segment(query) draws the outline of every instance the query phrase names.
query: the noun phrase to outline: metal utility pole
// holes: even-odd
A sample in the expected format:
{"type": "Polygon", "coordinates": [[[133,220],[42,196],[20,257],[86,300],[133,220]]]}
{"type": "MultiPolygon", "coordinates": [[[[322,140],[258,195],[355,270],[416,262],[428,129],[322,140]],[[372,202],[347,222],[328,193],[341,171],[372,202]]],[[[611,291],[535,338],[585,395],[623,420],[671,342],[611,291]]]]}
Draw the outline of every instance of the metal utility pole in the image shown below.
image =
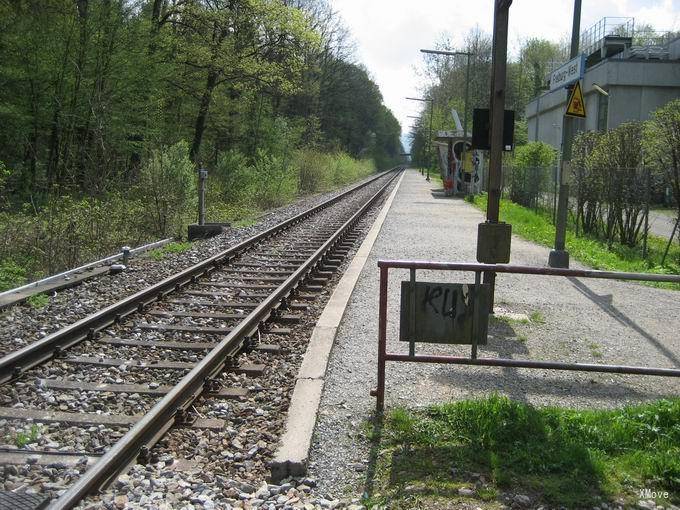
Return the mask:
{"type": "Polygon", "coordinates": [[[492,89],[490,121],[491,126],[490,131],[489,185],[487,211],[487,221],[493,223],[499,223],[499,210],[501,194],[501,183],[503,140],[503,131],[505,99],[509,10],[512,0],[496,0],[495,5],[492,63],[492,89]]]}
{"type": "MultiPolygon", "coordinates": [[[[509,11],[512,0],[495,0],[492,60],[492,76],[490,110],[490,137],[489,184],[487,210],[487,221],[478,225],[477,254],[477,261],[487,263],[508,263],[510,255],[511,225],[499,222],[499,212],[501,193],[501,182],[503,143],[503,127],[504,121],[509,11]]],[[[493,314],[496,272],[484,272],[484,283],[489,285],[489,312],[493,314]]]]}
{"type": "Polygon", "coordinates": [[[430,102],[430,112],[429,133],[428,156],[427,158],[428,160],[427,176],[426,180],[428,181],[430,180],[429,173],[429,168],[432,162],[432,133],[433,111],[433,99],[427,98],[422,98],[406,97],[406,99],[411,100],[425,102],[430,102]]]}
{"type": "MultiPolygon", "coordinates": [[[[463,134],[464,140],[461,158],[462,165],[464,165],[467,146],[468,128],[469,94],[470,70],[470,58],[473,54],[469,52],[457,51],[449,51],[437,50],[421,49],[420,51],[424,53],[451,56],[465,55],[467,57],[466,70],[466,81],[464,105],[464,119],[463,134]]],[[[429,174],[428,179],[429,181],[429,174]]]]}
{"type": "MultiPolygon", "coordinates": [[[[560,174],[560,184],[556,217],[556,228],[554,249],[550,251],[548,263],[549,267],[569,268],[569,254],[566,248],[566,230],[568,209],[569,187],[567,180],[571,159],[573,138],[576,130],[576,120],[565,115],[563,120],[562,139],[562,152],[560,174]]],[[[579,49],[581,6],[582,0],[574,0],[574,8],[570,54],[570,59],[574,59],[578,55],[579,49]]]]}

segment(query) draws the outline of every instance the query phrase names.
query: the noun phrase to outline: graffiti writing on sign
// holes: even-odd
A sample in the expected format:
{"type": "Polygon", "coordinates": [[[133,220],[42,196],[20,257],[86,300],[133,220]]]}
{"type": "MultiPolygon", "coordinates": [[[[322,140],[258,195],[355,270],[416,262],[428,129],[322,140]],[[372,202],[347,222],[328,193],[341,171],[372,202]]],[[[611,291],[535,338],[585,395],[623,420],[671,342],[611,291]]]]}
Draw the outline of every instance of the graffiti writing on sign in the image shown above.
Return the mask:
{"type": "Polygon", "coordinates": [[[459,310],[464,314],[469,304],[469,290],[467,285],[462,285],[461,293],[463,308],[458,307],[458,293],[456,289],[446,288],[440,285],[432,286],[426,285],[424,295],[420,305],[424,308],[431,307],[432,312],[446,317],[455,318],[457,314],[456,311],[459,310]]]}
{"type": "Polygon", "coordinates": [[[416,282],[412,285],[410,281],[402,282],[400,334],[400,339],[406,341],[410,339],[420,342],[472,344],[473,340],[473,329],[477,328],[478,343],[485,343],[487,314],[486,307],[488,290],[484,284],[479,286],[479,301],[475,307],[475,286],[467,284],[416,282]],[[411,289],[415,290],[415,300],[411,300],[411,289]],[[475,309],[479,318],[475,319],[475,309]]]}

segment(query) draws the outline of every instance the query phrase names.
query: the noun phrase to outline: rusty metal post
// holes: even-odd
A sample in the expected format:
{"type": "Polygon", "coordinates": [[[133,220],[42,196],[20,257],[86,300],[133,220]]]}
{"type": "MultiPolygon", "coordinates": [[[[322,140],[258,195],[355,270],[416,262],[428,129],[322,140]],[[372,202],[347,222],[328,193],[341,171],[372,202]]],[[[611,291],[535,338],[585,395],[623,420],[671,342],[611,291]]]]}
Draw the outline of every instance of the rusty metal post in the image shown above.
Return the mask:
{"type": "Polygon", "coordinates": [[[480,326],[479,309],[479,304],[481,288],[480,284],[481,280],[481,272],[477,271],[475,273],[475,284],[474,291],[475,295],[473,307],[472,334],[471,359],[477,359],[479,337],[478,332],[480,326]]]}
{"type": "Polygon", "coordinates": [[[198,225],[205,225],[205,200],[206,182],[208,174],[207,170],[203,168],[199,168],[199,184],[198,207],[198,225]]]}
{"type": "Polygon", "coordinates": [[[409,354],[414,357],[415,354],[415,336],[416,314],[416,269],[410,269],[410,289],[409,291],[410,305],[409,330],[409,354]]]}
{"type": "Polygon", "coordinates": [[[380,267],[379,298],[379,328],[378,351],[378,377],[376,395],[376,409],[377,413],[382,413],[384,409],[385,377],[386,353],[387,304],[388,274],[389,268],[385,267],[380,267]]]}
{"type": "MultiPolygon", "coordinates": [[[[499,211],[501,194],[503,138],[507,57],[507,49],[509,10],[512,0],[495,0],[492,66],[492,74],[491,107],[490,118],[491,122],[488,201],[487,206],[487,222],[499,223],[499,211]]],[[[484,272],[484,283],[490,284],[489,312],[493,313],[496,274],[492,272],[484,272]]]]}

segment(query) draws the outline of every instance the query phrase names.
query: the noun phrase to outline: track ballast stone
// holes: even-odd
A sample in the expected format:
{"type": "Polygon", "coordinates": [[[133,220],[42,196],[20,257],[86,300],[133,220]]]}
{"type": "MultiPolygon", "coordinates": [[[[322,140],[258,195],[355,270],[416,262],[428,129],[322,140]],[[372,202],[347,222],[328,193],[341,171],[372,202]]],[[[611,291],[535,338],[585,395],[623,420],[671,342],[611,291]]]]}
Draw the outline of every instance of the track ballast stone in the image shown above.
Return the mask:
{"type": "Polygon", "coordinates": [[[291,204],[270,211],[262,215],[253,226],[227,228],[224,233],[213,238],[193,242],[191,249],[181,253],[167,253],[160,262],[143,255],[132,258],[129,269],[115,275],[105,275],[85,281],[79,286],[63,290],[51,296],[47,306],[37,309],[25,303],[16,305],[0,312],[0,357],[22,347],[143,289],[265,230],[314,206],[319,204],[372,177],[333,191],[302,198],[291,204]]]}
{"type": "MultiPolygon", "coordinates": [[[[243,506],[249,508],[284,508],[283,495],[293,508],[321,508],[344,507],[327,494],[319,496],[311,494],[312,484],[297,483],[283,494],[272,489],[266,505],[254,494],[242,490],[235,499],[224,495],[224,480],[233,479],[259,489],[268,472],[267,465],[280,435],[295,377],[311,330],[341,272],[341,268],[304,313],[300,324],[293,327],[293,334],[274,339],[263,333],[261,342],[282,345],[287,355],[269,359],[266,353],[254,351],[239,358],[239,362],[262,363],[269,365],[264,377],[250,379],[244,375],[225,372],[219,375],[224,387],[244,387],[250,390],[249,398],[239,401],[224,401],[206,397],[196,401],[193,409],[200,418],[218,418],[226,421],[225,430],[219,432],[203,429],[174,429],[150,453],[148,463],[124,476],[107,494],[86,504],[93,507],[103,503],[113,508],[157,508],[159,493],[171,499],[166,488],[159,490],[159,484],[172,473],[172,478],[177,480],[178,497],[182,508],[226,508],[243,506]],[[190,480],[195,474],[201,481],[198,487],[192,487],[190,480]],[[125,476],[132,478],[131,491],[125,482],[125,476]],[[219,492],[221,496],[213,499],[210,490],[219,492]]],[[[157,399],[146,395],[49,389],[22,381],[33,381],[37,378],[83,380],[110,384],[134,383],[166,385],[175,383],[185,374],[180,370],[167,371],[123,365],[108,367],[84,365],[71,366],[62,359],[56,359],[26,372],[2,399],[2,405],[19,408],[25,407],[72,412],[96,412],[104,414],[140,414],[150,408],[157,399]]],[[[38,439],[20,448],[24,452],[71,451],[75,445],[82,454],[103,451],[127,430],[90,428],[90,432],[107,433],[92,440],[78,437],[78,427],[63,427],[57,424],[39,425],[38,439]]],[[[58,496],[85,471],[85,463],[72,466],[55,465],[44,468],[28,465],[21,468],[8,467],[7,488],[58,496]]],[[[118,348],[86,340],[65,354],[69,357],[77,355],[104,358],[136,359],[139,350],[133,347],[118,348]]],[[[337,204],[319,214],[320,218],[344,208],[351,214],[356,208],[354,199],[344,205],[337,204]]],[[[189,361],[201,358],[194,351],[184,351],[184,358],[171,351],[167,351],[174,360],[189,361]]],[[[2,431],[8,439],[16,437],[19,427],[4,421],[2,431]]],[[[123,323],[107,329],[106,334],[121,332],[128,338],[132,332],[123,323]]],[[[370,210],[354,231],[366,231],[373,214],[370,210]]],[[[178,333],[163,334],[166,340],[191,340],[178,333]]],[[[372,185],[358,195],[371,196],[378,187],[372,185]]],[[[165,350],[159,349],[154,355],[163,360],[165,350]]],[[[161,336],[154,332],[148,332],[150,336],[161,336]]],[[[380,207],[380,200],[372,210],[380,207]]]]}

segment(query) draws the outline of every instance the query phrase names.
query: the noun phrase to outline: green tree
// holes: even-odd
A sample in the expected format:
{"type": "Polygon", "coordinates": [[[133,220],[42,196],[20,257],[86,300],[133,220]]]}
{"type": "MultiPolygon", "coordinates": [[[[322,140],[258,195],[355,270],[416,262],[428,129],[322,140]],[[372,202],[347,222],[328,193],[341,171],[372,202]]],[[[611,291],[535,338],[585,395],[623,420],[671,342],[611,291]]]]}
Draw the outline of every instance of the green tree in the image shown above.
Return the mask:
{"type": "Polygon", "coordinates": [[[647,158],[656,169],[665,176],[665,180],[672,192],[678,214],[680,218],[680,99],[675,99],[652,113],[650,121],[645,124],[645,147],[648,154],[647,158]]]}
{"type": "Polygon", "coordinates": [[[627,122],[601,135],[591,155],[592,164],[602,175],[603,190],[607,208],[606,217],[605,235],[610,248],[617,233],[621,244],[633,247],[638,243],[643,217],[645,195],[642,191],[646,182],[645,170],[642,164],[642,124],[638,122],[627,122]]]}
{"type": "Polygon", "coordinates": [[[509,183],[509,194],[512,201],[528,207],[537,208],[541,192],[545,189],[546,179],[553,169],[557,153],[553,147],[542,142],[530,142],[525,145],[520,146],[515,149],[514,157],[511,165],[508,165],[508,172],[507,179],[509,183]]]}

